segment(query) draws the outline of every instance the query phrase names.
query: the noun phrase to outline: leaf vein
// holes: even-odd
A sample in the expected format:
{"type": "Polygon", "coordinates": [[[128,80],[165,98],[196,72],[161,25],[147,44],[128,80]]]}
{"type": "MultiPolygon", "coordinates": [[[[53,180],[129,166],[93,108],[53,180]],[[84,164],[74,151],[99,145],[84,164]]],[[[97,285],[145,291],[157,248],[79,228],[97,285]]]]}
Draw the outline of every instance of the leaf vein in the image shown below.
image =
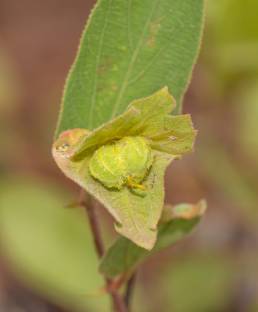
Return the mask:
{"type": "Polygon", "coordinates": [[[99,65],[102,52],[103,43],[104,41],[104,37],[106,29],[108,22],[108,18],[113,0],[109,0],[108,6],[106,11],[105,18],[103,25],[102,31],[100,36],[98,52],[96,56],[96,62],[94,79],[94,83],[92,95],[91,99],[91,103],[89,111],[89,127],[91,130],[92,126],[92,122],[94,103],[96,100],[97,87],[98,79],[97,80],[98,76],[97,73],[99,65]]]}
{"type": "Polygon", "coordinates": [[[145,75],[149,68],[154,64],[156,60],[165,49],[165,47],[161,48],[160,48],[150,61],[143,70],[141,70],[139,74],[135,77],[132,79],[128,81],[128,85],[130,85],[136,82],[145,75]]]}
{"type": "Polygon", "coordinates": [[[145,24],[141,35],[135,50],[133,54],[132,55],[131,60],[129,63],[128,68],[125,74],[124,79],[121,85],[120,90],[116,99],[110,118],[111,119],[115,116],[118,110],[119,104],[126,88],[127,87],[129,78],[134,64],[137,59],[139,53],[143,42],[143,39],[145,35],[156,8],[160,0],[157,0],[154,4],[149,17],[148,18],[145,24]]]}

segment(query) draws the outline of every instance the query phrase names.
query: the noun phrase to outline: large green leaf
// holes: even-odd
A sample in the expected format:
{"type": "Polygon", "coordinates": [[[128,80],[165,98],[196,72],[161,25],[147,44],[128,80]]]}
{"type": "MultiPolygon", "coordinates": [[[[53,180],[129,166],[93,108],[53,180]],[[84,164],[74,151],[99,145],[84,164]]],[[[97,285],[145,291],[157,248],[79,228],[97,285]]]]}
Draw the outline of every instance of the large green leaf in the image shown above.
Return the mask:
{"type": "Polygon", "coordinates": [[[118,224],[117,231],[133,241],[140,246],[148,249],[152,248],[156,240],[157,226],[164,203],[164,175],[166,168],[175,157],[191,150],[194,142],[195,134],[189,115],[172,116],[168,115],[176,104],[166,87],[148,97],[133,101],[126,112],[109,122],[89,133],[84,129],[76,129],[63,132],[53,146],[53,155],[60,169],[70,178],[103,203],[116,220],[118,224]],[[153,157],[153,162],[150,169],[142,182],[146,191],[145,196],[139,196],[125,185],[121,190],[108,188],[93,177],[89,168],[89,164],[94,152],[101,146],[112,143],[117,140],[129,136],[140,136],[145,138],[152,149],[153,157]]]}
{"type": "Polygon", "coordinates": [[[135,99],[147,96],[166,84],[175,97],[178,103],[177,112],[181,109],[180,103],[190,77],[193,65],[198,51],[203,17],[203,0],[100,0],[93,11],[83,34],[79,51],[67,81],[56,135],[67,129],[80,128],[94,129],[124,111],[130,102],[135,99]]]}
{"type": "Polygon", "coordinates": [[[100,291],[106,282],[97,272],[98,260],[94,250],[92,238],[85,213],[79,209],[66,209],[65,205],[72,199],[63,192],[58,191],[50,183],[48,185],[24,178],[5,181],[5,185],[1,184],[0,201],[0,234],[1,252],[8,262],[9,266],[19,279],[36,291],[47,297],[52,301],[69,308],[73,311],[109,311],[109,298],[100,291]]]}
{"type": "Polygon", "coordinates": [[[100,271],[110,278],[125,273],[130,274],[138,264],[145,260],[147,257],[176,242],[192,231],[194,227],[198,224],[206,208],[206,204],[205,201],[201,201],[195,205],[187,204],[181,204],[174,206],[165,206],[160,224],[158,230],[158,238],[155,246],[151,252],[144,250],[127,239],[122,237],[118,238],[112,246],[111,246],[102,260],[100,266],[100,271]]]}

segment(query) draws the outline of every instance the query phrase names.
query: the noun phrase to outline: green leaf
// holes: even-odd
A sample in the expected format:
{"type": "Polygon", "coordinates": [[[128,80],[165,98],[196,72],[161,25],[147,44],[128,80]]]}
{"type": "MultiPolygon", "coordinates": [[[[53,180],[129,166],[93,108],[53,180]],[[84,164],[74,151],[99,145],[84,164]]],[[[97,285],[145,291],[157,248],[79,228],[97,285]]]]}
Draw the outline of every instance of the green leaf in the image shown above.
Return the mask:
{"type": "Polygon", "coordinates": [[[108,277],[112,277],[126,273],[130,274],[134,270],[137,265],[143,261],[149,256],[174,243],[185,237],[188,233],[192,231],[199,222],[206,209],[206,202],[202,200],[195,205],[187,204],[181,204],[174,206],[165,206],[161,220],[158,229],[158,237],[156,245],[151,252],[149,252],[137,246],[127,239],[122,237],[117,239],[112,246],[111,246],[102,260],[100,266],[100,271],[108,277]]]}
{"type": "Polygon", "coordinates": [[[92,12],[83,34],[78,54],[70,72],[66,85],[56,135],[57,137],[62,131],[75,128],[86,128],[92,130],[123,112],[132,100],[147,96],[166,84],[175,97],[178,103],[176,112],[180,112],[181,108],[180,102],[187,86],[198,51],[203,17],[203,0],[140,0],[115,0],[100,0],[92,12]]]}
{"type": "Polygon", "coordinates": [[[165,169],[176,156],[191,150],[195,136],[195,132],[189,117],[184,115],[169,119],[169,113],[176,104],[166,87],[146,98],[133,101],[126,112],[104,125],[89,133],[83,129],[76,129],[64,132],[54,144],[53,149],[53,156],[61,170],[69,177],[94,196],[108,209],[118,223],[116,227],[117,231],[133,241],[140,246],[150,250],[156,242],[157,224],[160,217],[164,201],[164,188],[163,184],[165,169]],[[107,188],[92,176],[89,169],[89,162],[94,152],[101,146],[127,136],[141,136],[146,138],[152,148],[154,159],[151,167],[143,182],[143,186],[147,190],[145,196],[139,196],[128,187],[124,186],[121,190],[107,188]]]}
{"type": "Polygon", "coordinates": [[[65,205],[71,201],[71,197],[67,196],[67,192],[58,190],[51,183],[45,184],[36,180],[32,180],[24,177],[7,180],[1,184],[0,201],[0,234],[1,252],[4,256],[10,268],[18,278],[31,288],[38,292],[51,301],[64,306],[71,311],[109,311],[109,299],[101,290],[106,283],[101,275],[97,273],[98,260],[94,250],[90,229],[84,211],[79,209],[66,209],[65,205]]]}

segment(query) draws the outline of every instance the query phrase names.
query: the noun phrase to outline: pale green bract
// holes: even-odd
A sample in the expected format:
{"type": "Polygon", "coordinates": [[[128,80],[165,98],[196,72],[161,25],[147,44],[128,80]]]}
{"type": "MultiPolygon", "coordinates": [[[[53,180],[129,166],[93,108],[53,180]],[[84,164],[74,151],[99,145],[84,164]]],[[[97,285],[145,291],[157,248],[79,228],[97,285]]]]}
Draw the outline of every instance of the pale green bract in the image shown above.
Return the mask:
{"type": "Polygon", "coordinates": [[[143,248],[150,249],[154,246],[157,236],[157,225],[160,218],[164,201],[164,178],[165,170],[172,160],[191,150],[193,145],[196,132],[193,128],[190,115],[170,115],[176,104],[174,99],[169,93],[168,88],[165,87],[148,97],[133,101],[125,112],[112,120],[91,132],[85,129],[73,129],[62,132],[53,146],[52,153],[57,164],[67,177],[73,180],[102,203],[116,220],[116,230],[121,234],[143,248]],[[105,166],[112,167],[110,172],[103,171],[105,166]]]}

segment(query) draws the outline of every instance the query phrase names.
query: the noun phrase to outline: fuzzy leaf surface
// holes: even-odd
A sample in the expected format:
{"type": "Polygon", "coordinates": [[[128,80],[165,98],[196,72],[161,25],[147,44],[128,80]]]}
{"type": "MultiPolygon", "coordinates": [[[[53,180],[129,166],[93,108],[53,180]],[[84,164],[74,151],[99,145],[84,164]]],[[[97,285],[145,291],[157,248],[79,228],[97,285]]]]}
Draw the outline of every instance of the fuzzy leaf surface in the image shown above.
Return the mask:
{"type": "Polygon", "coordinates": [[[189,81],[199,48],[203,21],[203,0],[107,0],[99,0],[91,14],[83,33],[78,53],[67,80],[57,129],[56,136],[66,130],[76,128],[86,128],[91,130],[96,128],[124,112],[130,102],[135,99],[145,97],[167,84],[178,103],[175,113],[181,112],[181,100],[189,81]]]}

